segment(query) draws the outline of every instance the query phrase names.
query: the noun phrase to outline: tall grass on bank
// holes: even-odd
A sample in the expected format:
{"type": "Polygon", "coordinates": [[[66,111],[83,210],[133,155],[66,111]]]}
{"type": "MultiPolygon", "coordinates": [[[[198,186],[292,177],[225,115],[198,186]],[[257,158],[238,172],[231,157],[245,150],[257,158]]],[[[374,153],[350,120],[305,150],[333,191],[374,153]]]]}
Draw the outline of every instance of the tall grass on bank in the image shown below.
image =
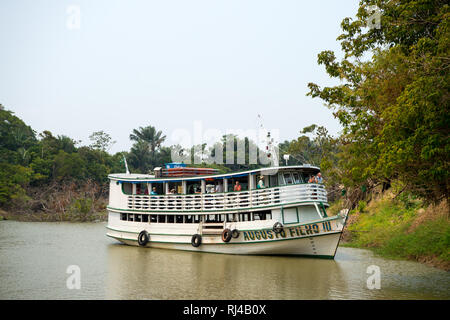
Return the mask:
{"type": "Polygon", "coordinates": [[[406,259],[429,263],[450,271],[450,232],[449,213],[447,204],[443,202],[439,205],[422,208],[422,203],[418,200],[412,200],[407,198],[395,200],[387,196],[377,200],[373,201],[368,204],[362,203],[352,212],[347,227],[346,246],[373,249],[376,253],[388,258],[395,258],[406,259]]]}

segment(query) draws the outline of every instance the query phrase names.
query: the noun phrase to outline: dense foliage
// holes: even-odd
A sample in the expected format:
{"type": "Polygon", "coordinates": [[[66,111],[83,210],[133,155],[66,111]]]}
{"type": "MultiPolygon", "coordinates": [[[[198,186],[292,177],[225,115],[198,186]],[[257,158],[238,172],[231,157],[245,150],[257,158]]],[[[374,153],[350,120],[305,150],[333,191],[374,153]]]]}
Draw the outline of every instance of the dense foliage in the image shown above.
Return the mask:
{"type": "Polygon", "coordinates": [[[449,156],[450,152],[449,83],[450,14],[448,1],[435,0],[362,0],[355,20],[347,18],[342,21],[343,34],[338,37],[345,57],[339,61],[333,51],[322,51],[318,57],[318,63],[324,65],[330,77],[341,80],[341,85],[323,88],[313,83],[309,84],[309,95],[323,99],[332,110],[344,128],[339,144],[338,165],[328,173],[347,187],[357,189],[363,186],[369,189],[383,183],[388,186],[393,180],[402,181],[405,190],[410,191],[430,201],[437,201],[449,198],[449,156]],[[367,8],[374,5],[378,6],[380,15],[379,27],[368,27],[375,15],[367,8]]]}
{"type": "Polygon", "coordinates": [[[91,180],[100,186],[104,186],[107,180],[107,174],[113,171],[123,171],[120,154],[110,155],[106,151],[111,141],[110,136],[103,132],[94,133],[90,138],[94,143],[90,146],[77,147],[78,142],[66,136],[60,135],[55,137],[50,131],[44,131],[38,135],[20,119],[0,105],[0,206],[9,207],[15,204],[20,205],[29,200],[29,196],[37,190],[46,190],[58,184],[62,185],[71,182],[86,183],[91,180]]]}

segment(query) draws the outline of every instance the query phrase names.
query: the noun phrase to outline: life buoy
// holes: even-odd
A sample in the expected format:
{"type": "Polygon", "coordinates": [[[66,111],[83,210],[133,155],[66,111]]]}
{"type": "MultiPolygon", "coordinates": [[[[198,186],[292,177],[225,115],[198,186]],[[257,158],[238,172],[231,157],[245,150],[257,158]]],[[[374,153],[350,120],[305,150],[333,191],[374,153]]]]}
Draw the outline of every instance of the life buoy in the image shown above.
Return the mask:
{"type": "Polygon", "coordinates": [[[149,235],[147,231],[144,230],[140,232],[138,236],[138,244],[141,246],[146,246],[146,245],[149,241],[149,235]]]}
{"type": "Polygon", "coordinates": [[[228,229],[224,229],[222,233],[222,241],[224,242],[228,242],[230,241],[232,237],[232,233],[230,229],[226,228],[228,229]]]}
{"type": "Polygon", "coordinates": [[[283,226],[280,222],[276,222],[274,225],[272,230],[277,234],[281,233],[283,230],[283,226]]]}
{"type": "Polygon", "coordinates": [[[193,247],[199,247],[201,245],[202,239],[201,235],[197,234],[194,234],[191,239],[191,243],[193,247]]]}
{"type": "Polygon", "coordinates": [[[234,229],[230,232],[232,233],[232,237],[234,238],[238,238],[240,234],[239,230],[235,229],[234,229]]]}

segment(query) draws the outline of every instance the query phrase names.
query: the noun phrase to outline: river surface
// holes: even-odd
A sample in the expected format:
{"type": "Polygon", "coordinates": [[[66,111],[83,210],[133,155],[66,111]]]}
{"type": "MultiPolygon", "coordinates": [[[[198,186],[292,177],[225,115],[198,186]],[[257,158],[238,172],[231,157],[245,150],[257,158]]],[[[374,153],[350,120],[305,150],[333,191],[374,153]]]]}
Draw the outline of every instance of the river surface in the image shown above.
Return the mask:
{"type": "Polygon", "coordinates": [[[414,262],[383,259],[366,250],[339,247],[335,260],[327,260],[292,257],[226,255],[134,247],[124,245],[106,236],[106,223],[56,223],[0,221],[0,299],[217,299],[221,300],[242,299],[450,299],[450,273],[414,262]],[[374,272],[367,273],[367,268],[372,265],[380,267],[380,289],[368,289],[367,280],[374,272]],[[80,289],[68,289],[67,282],[72,285],[76,273],[67,273],[68,266],[79,266],[80,289]]]}

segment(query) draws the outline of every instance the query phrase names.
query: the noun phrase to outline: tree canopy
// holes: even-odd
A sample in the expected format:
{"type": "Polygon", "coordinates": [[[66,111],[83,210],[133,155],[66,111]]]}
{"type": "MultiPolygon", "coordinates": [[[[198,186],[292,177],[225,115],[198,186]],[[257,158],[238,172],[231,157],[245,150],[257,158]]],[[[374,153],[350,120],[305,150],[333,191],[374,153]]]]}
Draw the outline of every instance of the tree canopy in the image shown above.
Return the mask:
{"type": "Polygon", "coordinates": [[[341,148],[339,155],[339,179],[348,186],[371,186],[396,180],[401,181],[406,189],[431,201],[437,201],[449,197],[449,115],[449,36],[449,2],[436,0],[397,1],[379,0],[362,0],[355,19],[345,18],[341,25],[343,32],[338,38],[345,57],[339,61],[333,51],[323,51],[318,56],[318,63],[324,66],[329,76],[338,79],[342,84],[323,88],[310,82],[308,95],[322,99],[332,110],[344,129],[340,138],[341,148]],[[369,28],[373,13],[367,8],[376,5],[380,15],[379,28],[369,28]]]}

